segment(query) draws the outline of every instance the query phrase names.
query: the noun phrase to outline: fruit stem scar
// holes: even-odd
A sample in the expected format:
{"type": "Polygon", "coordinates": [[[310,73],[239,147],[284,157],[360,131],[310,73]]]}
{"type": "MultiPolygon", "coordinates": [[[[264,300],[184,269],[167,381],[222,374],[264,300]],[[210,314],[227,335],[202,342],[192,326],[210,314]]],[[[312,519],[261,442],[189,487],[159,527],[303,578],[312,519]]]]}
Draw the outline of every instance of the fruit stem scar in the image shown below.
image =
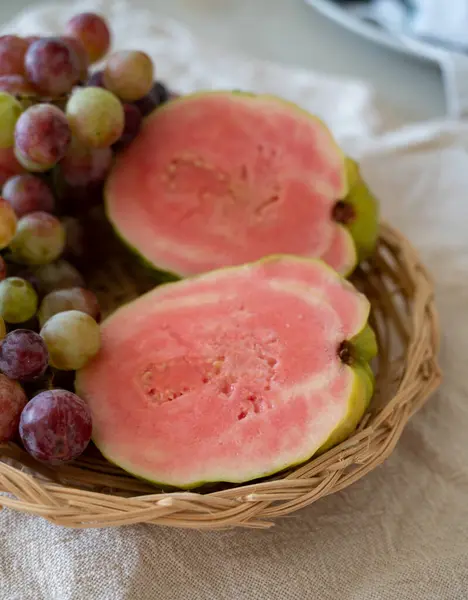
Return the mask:
{"type": "Polygon", "coordinates": [[[343,363],[348,365],[352,364],[354,360],[352,344],[346,340],[339,345],[338,350],[338,356],[343,363]]]}
{"type": "Polygon", "coordinates": [[[337,222],[345,225],[350,223],[354,221],[356,217],[356,213],[354,207],[349,203],[345,201],[341,200],[336,202],[332,210],[332,218],[337,222]]]}

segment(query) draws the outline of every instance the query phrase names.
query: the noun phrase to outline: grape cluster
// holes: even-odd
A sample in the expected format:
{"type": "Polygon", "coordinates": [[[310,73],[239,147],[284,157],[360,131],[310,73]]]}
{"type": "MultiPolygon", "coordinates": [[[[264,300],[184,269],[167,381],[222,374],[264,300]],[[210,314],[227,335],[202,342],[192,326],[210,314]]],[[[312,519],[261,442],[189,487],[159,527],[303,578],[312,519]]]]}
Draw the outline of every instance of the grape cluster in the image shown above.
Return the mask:
{"type": "Polygon", "coordinates": [[[66,25],[63,34],[51,37],[5,35],[0,38],[0,434],[0,444],[20,438],[26,451],[38,460],[56,464],[76,458],[87,448],[92,432],[91,416],[87,404],[69,389],[53,388],[81,368],[98,353],[100,345],[100,308],[96,295],[87,288],[79,269],[86,250],[85,230],[81,219],[88,209],[102,199],[102,188],[115,156],[133,142],[145,116],[172,97],[163,83],[155,80],[153,61],[144,51],[128,50],[111,53],[101,68],[92,70],[93,64],[104,59],[111,45],[111,34],[104,18],[92,13],[75,15],[66,25]]]}

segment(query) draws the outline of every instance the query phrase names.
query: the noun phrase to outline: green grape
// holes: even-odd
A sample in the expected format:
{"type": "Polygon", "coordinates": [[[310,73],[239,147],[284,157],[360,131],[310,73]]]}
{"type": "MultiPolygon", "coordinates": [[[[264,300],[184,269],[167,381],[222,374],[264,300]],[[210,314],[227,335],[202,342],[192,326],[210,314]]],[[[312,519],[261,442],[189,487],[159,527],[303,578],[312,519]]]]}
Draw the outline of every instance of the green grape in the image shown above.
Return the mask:
{"type": "Polygon", "coordinates": [[[126,102],[131,102],[139,100],[149,93],[152,87],[154,78],[154,68],[152,60],[146,53],[140,51],[124,50],[112,54],[108,59],[104,71],[103,80],[106,88],[115,94],[121,99],[126,102]]]}
{"type": "Polygon", "coordinates": [[[17,218],[15,212],[12,207],[7,201],[0,197],[0,250],[8,246],[11,242],[15,235],[17,227],[17,218]]]}
{"type": "Polygon", "coordinates": [[[13,146],[16,123],[22,112],[22,106],[16,98],[8,93],[4,92],[0,92],[0,148],[8,148],[13,146]]]}
{"type": "Polygon", "coordinates": [[[115,143],[122,135],[124,128],[124,109],[116,96],[107,90],[95,87],[78,88],[69,99],[66,108],[66,114],[73,134],[84,144],[92,148],[106,148],[115,143]]]}
{"type": "Polygon", "coordinates": [[[4,319],[0,315],[0,340],[2,340],[6,335],[6,327],[4,319]]]}
{"type": "Polygon", "coordinates": [[[16,233],[10,245],[10,249],[14,260],[23,264],[36,265],[40,265],[50,263],[60,256],[65,246],[66,238],[65,230],[59,220],[51,214],[40,211],[27,214],[18,221],[16,233]]]}
{"type": "Polygon", "coordinates": [[[45,295],[55,290],[77,287],[84,287],[85,284],[82,276],[76,268],[66,260],[61,259],[56,261],[39,267],[33,272],[41,295],[45,295]]]}
{"type": "Polygon", "coordinates": [[[79,311],[71,310],[58,313],[51,317],[42,328],[40,332],[48,348],[50,365],[59,370],[77,370],[83,367],[96,355],[100,348],[100,327],[91,316],[79,311]]]}
{"type": "Polygon", "coordinates": [[[14,324],[26,322],[34,316],[37,310],[38,304],[38,297],[36,292],[31,284],[25,280],[18,277],[10,277],[0,282],[0,316],[8,323],[14,324]]]}
{"type": "Polygon", "coordinates": [[[98,300],[93,292],[84,288],[77,287],[60,290],[57,290],[46,295],[43,299],[38,312],[39,321],[41,327],[53,316],[58,313],[72,310],[76,310],[90,315],[95,320],[99,320],[100,310],[98,300]]]}

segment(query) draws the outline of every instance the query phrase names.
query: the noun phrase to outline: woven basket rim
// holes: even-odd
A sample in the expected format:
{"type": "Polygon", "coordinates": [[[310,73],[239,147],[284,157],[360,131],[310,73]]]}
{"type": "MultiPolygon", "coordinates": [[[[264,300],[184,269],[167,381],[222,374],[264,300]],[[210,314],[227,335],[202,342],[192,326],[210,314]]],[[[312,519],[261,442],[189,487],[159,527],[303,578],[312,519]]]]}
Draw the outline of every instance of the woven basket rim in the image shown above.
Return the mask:
{"type": "MultiPolygon", "coordinates": [[[[377,329],[378,336],[395,329],[403,342],[404,349],[400,375],[393,393],[383,404],[367,412],[356,431],[343,443],[306,463],[274,477],[263,481],[204,492],[196,491],[161,492],[142,484],[141,493],[131,481],[126,493],[107,493],[89,486],[73,487],[70,482],[80,481],[81,474],[75,466],[64,467],[58,482],[54,471],[42,469],[14,443],[0,445],[0,492],[6,492],[0,499],[0,505],[20,512],[37,515],[59,525],[75,528],[112,527],[140,523],[199,529],[218,529],[238,526],[262,528],[271,526],[277,518],[307,506],[325,496],[344,489],[364,476],[388,458],[393,451],[410,417],[419,410],[441,383],[441,373],[437,358],[440,332],[431,278],[412,245],[400,232],[382,222],[378,249],[369,274],[365,274],[363,281],[370,281],[376,290],[388,280],[387,286],[373,305],[376,313],[385,315],[377,329]]],[[[392,360],[387,354],[387,339],[379,372],[390,368],[392,360]]],[[[106,465],[99,463],[94,470],[107,473],[106,465]]],[[[117,470],[109,464],[109,472],[117,470]]]]}

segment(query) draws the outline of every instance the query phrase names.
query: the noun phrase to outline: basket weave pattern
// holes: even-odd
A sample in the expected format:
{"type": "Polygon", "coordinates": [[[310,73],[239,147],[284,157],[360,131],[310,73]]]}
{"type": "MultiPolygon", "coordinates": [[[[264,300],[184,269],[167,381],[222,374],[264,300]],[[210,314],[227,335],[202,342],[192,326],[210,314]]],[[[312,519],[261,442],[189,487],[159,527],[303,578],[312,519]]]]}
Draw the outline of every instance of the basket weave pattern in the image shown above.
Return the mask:
{"type": "MultiPolygon", "coordinates": [[[[371,321],[378,337],[380,352],[375,364],[376,392],[369,408],[355,433],[343,443],[301,466],[257,483],[241,486],[218,486],[198,492],[166,492],[132,477],[109,463],[92,447],[78,460],[71,464],[52,468],[39,464],[14,443],[0,445],[0,493],[0,504],[9,508],[43,517],[56,524],[77,528],[118,526],[143,522],[184,528],[215,529],[237,526],[269,527],[276,518],[306,506],[325,496],[346,488],[383,462],[392,452],[408,420],[423,404],[440,383],[441,377],[437,361],[439,331],[431,281],[416,252],[401,234],[387,225],[382,225],[378,248],[374,258],[356,273],[353,281],[369,298],[373,307],[371,321]]],[[[153,284],[144,268],[136,268],[134,262],[104,235],[94,239],[102,239],[105,260],[89,273],[91,286],[98,292],[105,313],[149,289],[153,284]]]]}

